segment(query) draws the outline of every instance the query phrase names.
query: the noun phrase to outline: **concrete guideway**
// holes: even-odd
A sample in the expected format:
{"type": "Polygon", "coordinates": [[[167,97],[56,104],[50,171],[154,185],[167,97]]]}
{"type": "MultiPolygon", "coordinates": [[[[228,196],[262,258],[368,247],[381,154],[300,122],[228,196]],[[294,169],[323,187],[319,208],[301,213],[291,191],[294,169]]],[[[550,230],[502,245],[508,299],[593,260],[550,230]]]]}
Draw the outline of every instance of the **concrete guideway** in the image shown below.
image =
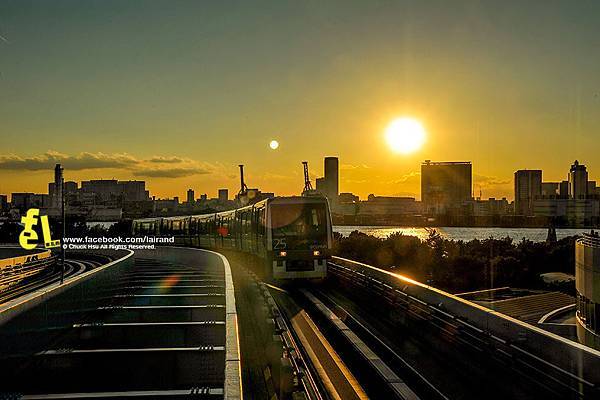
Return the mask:
{"type": "Polygon", "coordinates": [[[271,292],[281,310],[285,313],[309,358],[321,381],[331,398],[343,400],[362,400],[369,398],[356,378],[349,369],[344,362],[307,313],[296,304],[292,297],[278,289],[271,292]]]}
{"type": "Polygon", "coordinates": [[[142,251],[122,256],[119,260],[81,275],[59,288],[51,288],[29,299],[43,298],[31,306],[20,305],[21,312],[16,312],[2,325],[0,369],[3,378],[0,393],[26,395],[22,398],[91,398],[158,397],[181,398],[195,395],[210,398],[242,399],[236,306],[230,267],[226,258],[216,253],[195,249],[162,247],[154,251],[142,251]]]}

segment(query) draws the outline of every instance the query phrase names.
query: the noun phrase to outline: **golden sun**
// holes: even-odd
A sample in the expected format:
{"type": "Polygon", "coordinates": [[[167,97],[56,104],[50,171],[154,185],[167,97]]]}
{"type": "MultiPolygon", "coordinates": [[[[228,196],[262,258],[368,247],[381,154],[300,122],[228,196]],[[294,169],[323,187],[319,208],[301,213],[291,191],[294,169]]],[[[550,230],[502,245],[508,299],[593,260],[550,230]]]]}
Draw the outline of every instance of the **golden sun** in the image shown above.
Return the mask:
{"type": "Polygon", "coordinates": [[[425,130],[421,122],[415,119],[407,117],[401,117],[390,122],[385,131],[386,140],[391,150],[398,153],[407,154],[412,153],[421,148],[425,141],[425,130]]]}

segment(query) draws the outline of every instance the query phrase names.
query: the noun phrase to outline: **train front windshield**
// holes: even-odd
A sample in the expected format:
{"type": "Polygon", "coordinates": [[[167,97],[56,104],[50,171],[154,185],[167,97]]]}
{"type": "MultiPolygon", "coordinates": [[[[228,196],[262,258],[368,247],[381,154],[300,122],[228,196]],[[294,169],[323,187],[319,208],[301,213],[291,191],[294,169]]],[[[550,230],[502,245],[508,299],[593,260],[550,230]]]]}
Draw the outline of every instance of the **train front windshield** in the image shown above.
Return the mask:
{"type": "Polygon", "coordinates": [[[326,204],[274,204],[271,208],[271,221],[273,244],[273,250],[311,250],[327,248],[327,217],[326,204]]]}

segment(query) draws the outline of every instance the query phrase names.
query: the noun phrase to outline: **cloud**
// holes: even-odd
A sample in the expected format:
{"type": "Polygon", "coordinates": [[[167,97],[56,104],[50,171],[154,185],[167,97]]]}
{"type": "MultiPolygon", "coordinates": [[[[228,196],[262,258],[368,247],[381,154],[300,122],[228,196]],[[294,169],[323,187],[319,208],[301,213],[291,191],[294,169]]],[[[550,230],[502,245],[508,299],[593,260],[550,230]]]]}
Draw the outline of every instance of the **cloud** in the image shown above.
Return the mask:
{"type": "Polygon", "coordinates": [[[392,184],[402,184],[420,182],[420,176],[421,176],[420,172],[413,172],[403,175],[399,178],[385,183],[392,184]]]}
{"type": "Polygon", "coordinates": [[[69,155],[50,150],[45,153],[40,155],[29,157],[22,157],[15,155],[0,155],[0,169],[11,170],[29,170],[33,171],[50,169],[54,168],[55,164],[60,163],[66,168],[73,170],[95,169],[106,168],[130,168],[135,166],[139,161],[132,156],[126,153],[111,154],[82,152],[77,155],[69,155]]]}
{"type": "Polygon", "coordinates": [[[176,168],[164,168],[160,169],[148,170],[135,171],[133,174],[134,176],[143,177],[172,178],[177,178],[186,177],[194,175],[205,174],[210,174],[212,171],[199,167],[180,167],[176,168]]]}
{"type": "Polygon", "coordinates": [[[189,159],[185,159],[175,156],[168,157],[160,156],[155,156],[151,158],[148,161],[152,163],[159,163],[170,164],[187,162],[191,161],[189,159]]]}
{"type": "Polygon", "coordinates": [[[126,153],[119,153],[109,154],[100,152],[94,153],[84,152],[74,155],[70,155],[50,150],[42,154],[25,157],[12,154],[6,155],[0,155],[0,170],[35,171],[52,170],[58,162],[68,171],[92,170],[97,169],[117,169],[131,171],[133,176],[148,177],[177,178],[203,174],[209,174],[224,169],[223,165],[196,161],[176,156],[154,156],[148,159],[142,159],[126,153]]]}
{"type": "Polygon", "coordinates": [[[371,167],[365,164],[356,165],[348,164],[341,164],[340,166],[340,170],[352,170],[367,169],[371,169],[371,167]]]}
{"type": "Polygon", "coordinates": [[[475,174],[473,177],[474,182],[478,184],[489,186],[500,185],[506,185],[512,183],[512,181],[508,179],[500,179],[494,176],[490,176],[480,175],[475,174]]]}

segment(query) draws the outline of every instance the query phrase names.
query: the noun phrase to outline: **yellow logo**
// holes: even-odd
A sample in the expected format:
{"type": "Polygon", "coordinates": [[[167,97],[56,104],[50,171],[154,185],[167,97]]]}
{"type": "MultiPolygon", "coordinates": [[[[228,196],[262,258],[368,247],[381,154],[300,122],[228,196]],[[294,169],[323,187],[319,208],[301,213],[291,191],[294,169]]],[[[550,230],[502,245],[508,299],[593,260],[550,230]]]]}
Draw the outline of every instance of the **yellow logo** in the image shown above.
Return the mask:
{"type": "Polygon", "coordinates": [[[25,216],[21,217],[21,223],[25,226],[19,237],[19,243],[22,248],[29,250],[36,248],[36,243],[38,239],[38,233],[32,228],[38,224],[38,218],[41,223],[44,244],[45,248],[54,248],[60,246],[60,240],[52,240],[48,219],[46,215],[39,216],[39,209],[29,209],[25,216]]]}

